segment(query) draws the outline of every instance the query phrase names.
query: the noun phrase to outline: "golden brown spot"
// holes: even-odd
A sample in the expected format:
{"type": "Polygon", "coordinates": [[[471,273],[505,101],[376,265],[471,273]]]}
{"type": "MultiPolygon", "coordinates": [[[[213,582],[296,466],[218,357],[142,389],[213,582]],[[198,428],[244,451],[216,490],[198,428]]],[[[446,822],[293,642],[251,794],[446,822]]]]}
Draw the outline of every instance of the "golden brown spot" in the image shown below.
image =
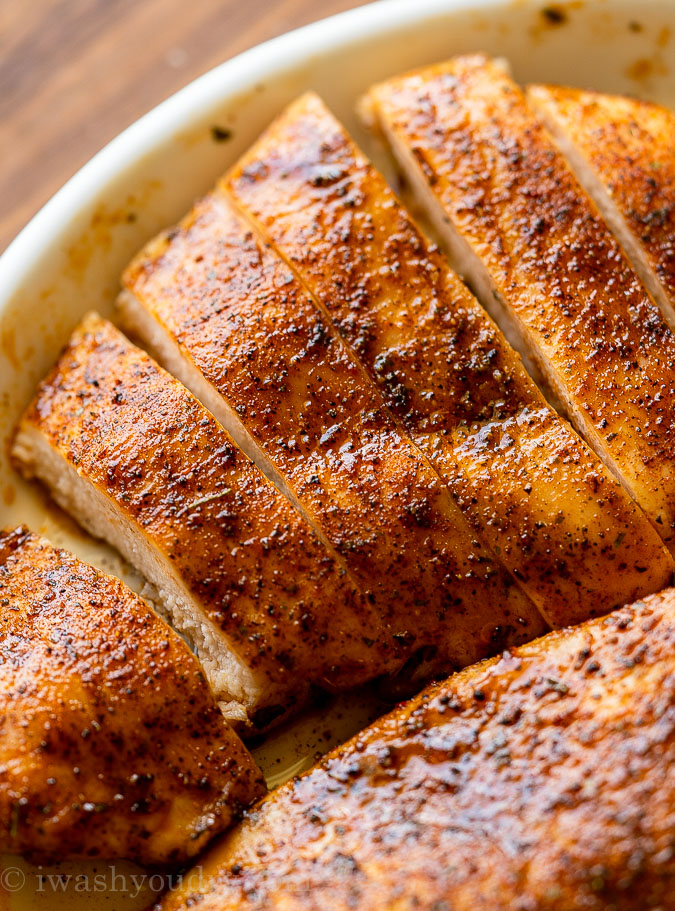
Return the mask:
{"type": "Polygon", "coordinates": [[[0,347],[7,359],[14,368],[19,370],[20,364],[16,349],[16,339],[14,329],[10,328],[3,328],[0,332],[0,347]]]}
{"type": "Polygon", "coordinates": [[[664,26],[660,31],[658,35],[656,43],[659,48],[665,48],[669,43],[671,39],[672,35],[672,29],[668,26],[664,26]]]}

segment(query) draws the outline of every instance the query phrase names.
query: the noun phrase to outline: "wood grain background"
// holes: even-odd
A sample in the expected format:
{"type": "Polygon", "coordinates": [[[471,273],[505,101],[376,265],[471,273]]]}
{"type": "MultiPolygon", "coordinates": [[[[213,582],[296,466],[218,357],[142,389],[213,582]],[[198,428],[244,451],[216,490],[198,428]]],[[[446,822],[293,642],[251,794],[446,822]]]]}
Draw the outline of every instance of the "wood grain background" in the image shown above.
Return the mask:
{"type": "Polygon", "coordinates": [[[363,4],[357,0],[0,0],[0,247],[1,251],[39,208],[96,151],[139,116],[204,71],[255,44],[300,25],[363,4]]]}

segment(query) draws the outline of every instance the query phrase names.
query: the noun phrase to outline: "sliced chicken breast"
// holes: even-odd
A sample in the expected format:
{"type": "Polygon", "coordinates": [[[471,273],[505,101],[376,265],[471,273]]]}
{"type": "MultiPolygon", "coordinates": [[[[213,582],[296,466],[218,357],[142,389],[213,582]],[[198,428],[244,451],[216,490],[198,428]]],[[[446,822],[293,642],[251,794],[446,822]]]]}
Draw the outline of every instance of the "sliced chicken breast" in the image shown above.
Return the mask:
{"type": "Polygon", "coordinates": [[[45,482],[58,502],[95,536],[106,539],[146,576],[175,627],[196,647],[210,682],[228,718],[262,728],[299,708],[312,685],[333,689],[350,687],[400,666],[407,658],[395,636],[401,631],[374,614],[373,608],[291,505],[248,460],[206,410],[177,382],[103,319],[91,314],[76,330],[57,365],[41,385],[18,430],[12,453],[20,470],[45,482]]]}
{"type": "Polygon", "coordinates": [[[284,262],[260,242],[220,192],[201,200],[182,225],[144,250],[124,275],[128,291],[119,299],[123,320],[202,401],[247,452],[325,535],[370,597],[384,623],[419,664],[417,679],[463,666],[500,649],[500,642],[524,641],[548,628],[533,604],[486,549],[480,546],[445,486],[408,437],[397,428],[379,392],[284,262]]]}
{"type": "Polygon", "coordinates": [[[568,911],[572,909],[631,911],[675,908],[675,858],[672,848],[675,797],[675,590],[669,590],[601,619],[558,632],[452,677],[376,722],[305,775],[273,792],[204,857],[197,876],[188,873],[182,886],[160,901],[160,911],[197,908],[201,911],[309,911],[390,911],[394,909],[473,911],[568,911]]]}
{"type": "MultiPolygon", "coordinates": [[[[578,621],[665,586],[672,577],[673,563],[648,521],[591,451],[544,400],[506,340],[433,247],[427,243],[376,172],[317,97],[308,94],[290,107],[240,162],[222,185],[256,228],[275,247],[337,328],[381,391],[399,423],[434,465],[478,538],[497,555],[553,627],[578,621]]],[[[211,312],[261,285],[252,278],[262,253],[251,253],[249,270],[242,269],[215,226],[215,202],[201,206],[168,245],[132,269],[130,286],[145,305],[174,320],[169,329],[197,361],[209,345],[220,353],[225,343],[209,327],[230,323],[234,333],[241,325],[225,310],[218,324],[211,312]]],[[[283,292],[264,291],[284,307],[283,292]]],[[[230,388],[230,372],[221,384],[230,388]]]]}
{"type": "Polygon", "coordinates": [[[660,306],[671,327],[675,329],[675,113],[663,107],[634,99],[563,87],[538,85],[527,88],[528,99],[539,114],[585,190],[592,198],[627,254],[650,293],[660,306]]]}
{"type": "Polygon", "coordinates": [[[376,86],[369,96],[370,109],[461,271],[477,291],[484,306],[499,321],[552,398],[644,510],[671,551],[675,551],[675,338],[654,301],[646,292],[596,208],[574,176],[516,84],[509,78],[503,66],[480,55],[459,58],[376,86]]]}
{"type": "Polygon", "coordinates": [[[194,856],[245,807],[264,792],[263,778],[245,747],[223,719],[198,662],[181,639],[136,595],[122,584],[22,528],[0,532],[0,851],[23,854],[40,861],[86,858],[129,858],[143,864],[179,863],[194,856]]]}

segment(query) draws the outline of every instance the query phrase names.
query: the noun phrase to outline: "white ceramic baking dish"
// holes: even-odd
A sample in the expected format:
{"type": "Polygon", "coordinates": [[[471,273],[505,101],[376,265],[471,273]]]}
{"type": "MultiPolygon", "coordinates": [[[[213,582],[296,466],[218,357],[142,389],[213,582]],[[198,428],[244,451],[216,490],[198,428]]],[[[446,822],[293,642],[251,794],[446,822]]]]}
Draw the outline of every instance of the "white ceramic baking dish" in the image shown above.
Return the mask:
{"type": "MultiPolygon", "coordinates": [[[[560,81],[675,103],[675,5],[672,0],[572,0],[558,3],[541,0],[383,0],[277,38],[217,67],[160,105],[111,142],[64,186],[27,226],[0,258],[0,461],[0,517],[2,525],[25,522],[83,557],[135,580],[115,554],[80,533],[38,490],[23,483],[9,467],[6,444],[17,416],[80,316],[91,307],[110,315],[122,267],[146,239],[184,214],[195,197],[206,190],[286,102],[307,88],[316,89],[368,149],[373,146],[358,127],[353,102],[370,83],[406,69],[463,52],[482,50],[508,58],[519,80],[560,81]]],[[[19,871],[13,883],[0,871],[0,908],[71,908],[100,907],[103,894],[95,888],[92,865],[63,867],[71,878],[63,892],[39,879],[34,868],[5,860],[19,871]],[[85,869],[90,887],[78,891],[75,875],[85,869]]],[[[320,735],[327,723],[318,712],[307,722],[277,735],[259,755],[276,782],[324,745],[320,735]]],[[[120,910],[142,907],[152,897],[147,888],[134,898],[135,882],[127,879],[104,906],[120,910]]],[[[342,709],[329,716],[332,739],[342,738],[361,722],[364,714],[342,709]]],[[[108,886],[115,886],[114,874],[100,863],[108,886]]]]}

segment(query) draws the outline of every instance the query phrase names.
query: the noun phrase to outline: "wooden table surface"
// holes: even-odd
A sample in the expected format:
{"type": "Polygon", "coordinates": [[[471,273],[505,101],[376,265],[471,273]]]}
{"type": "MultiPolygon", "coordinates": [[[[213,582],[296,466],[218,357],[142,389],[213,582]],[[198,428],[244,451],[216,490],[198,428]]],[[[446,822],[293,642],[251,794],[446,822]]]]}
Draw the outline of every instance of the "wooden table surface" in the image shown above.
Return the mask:
{"type": "Polygon", "coordinates": [[[357,0],[0,0],[0,251],[64,181],[110,139],[154,105],[209,68],[266,39],[309,22],[363,4],[357,0]]]}

